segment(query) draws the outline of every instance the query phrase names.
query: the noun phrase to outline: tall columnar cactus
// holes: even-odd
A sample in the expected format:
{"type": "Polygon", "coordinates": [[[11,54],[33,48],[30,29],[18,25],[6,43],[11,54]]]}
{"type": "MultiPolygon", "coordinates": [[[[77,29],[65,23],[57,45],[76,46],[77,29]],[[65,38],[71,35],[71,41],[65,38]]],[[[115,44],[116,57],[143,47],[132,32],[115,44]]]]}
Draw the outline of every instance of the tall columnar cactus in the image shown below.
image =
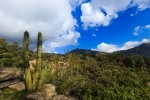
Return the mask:
{"type": "Polygon", "coordinates": [[[42,59],[41,57],[42,53],[42,34],[40,31],[38,34],[37,50],[37,63],[35,69],[35,74],[33,82],[33,88],[34,90],[37,89],[40,76],[41,68],[42,63],[41,65],[42,59]]]}
{"type": "Polygon", "coordinates": [[[29,34],[26,30],[24,33],[23,47],[23,58],[25,73],[25,83],[27,91],[30,91],[28,92],[32,91],[32,82],[31,73],[29,67],[29,59],[28,52],[29,38],[29,34]]]}

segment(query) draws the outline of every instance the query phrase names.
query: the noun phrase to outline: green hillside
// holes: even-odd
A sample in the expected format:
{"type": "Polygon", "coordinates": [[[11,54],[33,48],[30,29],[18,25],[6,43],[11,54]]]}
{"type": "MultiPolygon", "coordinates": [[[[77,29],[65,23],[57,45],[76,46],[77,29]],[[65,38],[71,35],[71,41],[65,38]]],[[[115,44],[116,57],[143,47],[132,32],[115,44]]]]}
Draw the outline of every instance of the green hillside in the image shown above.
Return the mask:
{"type": "MultiPolygon", "coordinates": [[[[58,94],[63,94],[67,96],[73,96],[81,100],[150,100],[150,58],[148,57],[143,57],[143,55],[149,55],[149,51],[150,45],[148,44],[143,44],[139,46],[125,51],[128,53],[124,51],[112,53],[102,53],[90,51],[82,50],[81,49],[81,53],[79,48],[77,52],[73,51],[62,55],[58,54],[42,53],[42,66],[50,69],[44,73],[47,75],[45,83],[50,83],[54,84],[57,88],[58,94]]],[[[4,39],[0,39],[0,67],[15,67],[19,69],[23,70],[22,51],[22,47],[19,46],[17,42],[11,43],[13,44],[8,44],[4,39]]],[[[30,50],[29,53],[29,60],[32,60],[36,58],[36,53],[30,50]]],[[[11,97],[16,94],[9,94],[8,92],[4,92],[4,96],[11,97]]],[[[25,93],[20,95],[27,95],[25,93]]]]}

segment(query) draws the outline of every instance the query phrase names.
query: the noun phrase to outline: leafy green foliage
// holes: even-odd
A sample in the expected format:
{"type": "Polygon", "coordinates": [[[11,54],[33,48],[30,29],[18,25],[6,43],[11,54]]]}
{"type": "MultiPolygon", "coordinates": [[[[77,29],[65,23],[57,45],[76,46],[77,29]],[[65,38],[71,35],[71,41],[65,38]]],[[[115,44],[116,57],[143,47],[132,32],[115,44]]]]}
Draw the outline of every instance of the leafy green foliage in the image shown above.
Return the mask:
{"type": "Polygon", "coordinates": [[[0,66],[3,67],[18,67],[16,68],[22,67],[23,62],[22,58],[21,54],[22,56],[22,49],[16,41],[11,44],[9,44],[4,40],[6,39],[0,39],[0,66]]]}
{"type": "Polygon", "coordinates": [[[94,57],[88,56],[80,58],[80,57],[82,57],[77,54],[71,53],[73,54],[68,54],[66,58],[72,59],[74,60],[70,60],[70,65],[67,69],[61,68],[57,68],[57,71],[49,76],[48,83],[51,82],[51,83],[56,85],[57,89],[57,93],[67,95],[72,95],[76,97],[80,100],[129,100],[127,99],[134,100],[149,100],[150,98],[150,87],[146,87],[146,83],[150,81],[150,74],[149,70],[145,70],[145,71],[141,70],[140,67],[146,64],[143,58],[140,56],[132,54],[133,55],[126,56],[119,54],[101,54],[96,56],[98,57],[94,57]],[[125,61],[129,58],[135,62],[137,63],[133,63],[127,62],[125,61]],[[125,67],[126,63],[131,63],[127,65],[129,66],[125,67]],[[132,66],[134,65],[135,67],[132,66]]]}
{"type": "MultiPolygon", "coordinates": [[[[120,53],[103,53],[91,52],[93,53],[83,51],[83,53],[78,53],[80,52],[75,53],[73,52],[63,55],[44,53],[42,54],[41,71],[38,83],[38,89],[40,89],[44,83],[51,83],[56,85],[58,94],[71,95],[76,97],[80,100],[150,100],[150,87],[146,85],[150,80],[150,73],[149,69],[150,65],[150,58],[141,56],[136,54],[132,54],[124,55],[120,53]],[[58,63],[61,62],[61,64],[58,63]]],[[[22,48],[15,42],[12,44],[8,44],[4,39],[0,39],[0,65],[8,67],[9,66],[14,66],[21,67],[22,65],[21,57],[22,53],[22,48]]],[[[29,59],[33,59],[37,58],[36,53],[29,50],[29,59]]],[[[12,96],[11,95],[8,91],[8,95],[12,96]]]]}
{"type": "Polygon", "coordinates": [[[6,89],[3,89],[3,95],[4,96],[0,97],[0,100],[26,100],[27,93],[25,92],[27,91],[24,91],[18,92],[8,88],[4,88],[6,89]]]}

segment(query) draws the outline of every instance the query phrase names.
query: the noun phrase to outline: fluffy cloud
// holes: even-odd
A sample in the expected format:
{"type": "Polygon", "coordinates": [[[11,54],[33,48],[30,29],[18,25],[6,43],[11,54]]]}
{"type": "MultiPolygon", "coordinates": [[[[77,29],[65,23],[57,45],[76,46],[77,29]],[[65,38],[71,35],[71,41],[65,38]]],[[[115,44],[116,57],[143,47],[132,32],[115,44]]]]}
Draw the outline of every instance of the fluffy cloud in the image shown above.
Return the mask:
{"type": "Polygon", "coordinates": [[[146,25],[145,28],[150,29],[150,24],[148,25],[146,25]]]}
{"type": "Polygon", "coordinates": [[[75,10],[76,7],[80,5],[87,0],[69,0],[71,7],[75,10]]]}
{"type": "Polygon", "coordinates": [[[136,6],[137,4],[137,8],[138,8],[136,12],[135,13],[130,15],[130,16],[134,16],[139,13],[139,12],[148,8],[150,8],[150,1],[148,0],[133,0],[131,4],[130,3],[131,8],[132,6],[136,6]]]}
{"type": "Polygon", "coordinates": [[[113,18],[114,19],[118,17],[118,14],[117,13],[125,10],[131,7],[136,6],[137,6],[138,10],[138,11],[145,10],[145,9],[150,7],[150,1],[148,0],[91,0],[91,2],[83,3],[81,6],[82,16],[80,18],[83,23],[84,28],[87,29],[87,27],[92,27],[99,26],[103,25],[101,26],[106,26],[110,24],[113,18]]]}
{"type": "Polygon", "coordinates": [[[148,0],[132,0],[132,3],[130,4],[131,8],[133,6],[137,6],[139,11],[144,10],[148,8],[150,8],[150,1],[148,0]]]}
{"type": "Polygon", "coordinates": [[[94,37],[98,36],[94,33],[91,35],[94,37]]]}
{"type": "Polygon", "coordinates": [[[143,26],[138,26],[134,28],[134,32],[133,35],[137,36],[145,29],[150,29],[150,24],[143,26]]]}
{"type": "Polygon", "coordinates": [[[140,28],[142,27],[138,26],[136,28],[135,26],[134,33],[132,33],[136,36],[140,35],[139,34],[140,28]]]}
{"type": "Polygon", "coordinates": [[[95,49],[91,49],[94,50],[99,51],[108,52],[117,51],[118,48],[117,45],[109,44],[107,44],[103,42],[101,44],[97,45],[97,48],[95,49]]]}
{"type": "Polygon", "coordinates": [[[23,32],[26,30],[29,31],[30,35],[31,43],[32,46],[36,47],[35,43],[37,38],[37,34],[40,30],[43,34],[43,37],[44,43],[49,43],[49,48],[43,47],[47,50],[52,52],[57,47],[58,47],[77,44],[77,41],[81,34],[75,31],[75,27],[77,24],[76,19],[74,19],[71,13],[72,9],[71,5],[69,0],[52,0],[54,1],[48,0],[37,0],[39,1],[33,0],[12,0],[14,1],[8,0],[1,0],[0,3],[0,37],[5,38],[8,40],[18,40],[22,41],[23,36],[23,32]]]}
{"type": "Polygon", "coordinates": [[[111,52],[121,50],[126,50],[134,47],[139,45],[143,43],[147,43],[150,42],[150,39],[144,39],[141,41],[129,41],[127,42],[121,47],[118,46],[113,44],[109,44],[102,42],[101,44],[97,45],[97,48],[95,49],[91,49],[93,50],[107,52],[111,52]]]}
{"type": "Polygon", "coordinates": [[[44,47],[43,45],[45,51],[52,50],[50,51],[54,51],[51,49],[55,48],[69,45],[76,45],[77,44],[77,40],[80,36],[80,34],[78,33],[74,33],[71,31],[70,31],[66,34],[60,35],[60,36],[56,38],[53,42],[48,42],[48,41],[44,43],[44,47]]]}

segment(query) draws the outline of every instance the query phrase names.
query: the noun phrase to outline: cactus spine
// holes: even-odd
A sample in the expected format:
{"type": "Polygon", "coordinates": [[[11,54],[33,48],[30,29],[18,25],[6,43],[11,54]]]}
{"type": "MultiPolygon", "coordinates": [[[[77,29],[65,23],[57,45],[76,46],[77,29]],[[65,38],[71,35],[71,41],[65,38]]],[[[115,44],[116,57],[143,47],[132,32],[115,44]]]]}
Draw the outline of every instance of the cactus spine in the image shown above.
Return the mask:
{"type": "Polygon", "coordinates": [[[33,82],[33,89],[36,90],[38,89],[38,84],[40,76],[41,68],[42,57],[41,59],[42,51],[42,34],[40,31],[38,34],[37,50],[37,63],[35,69],[35,74],[33,82]]]}
{"type": "Polygon", "coordinates": [[[23,47],[23,58],[25,73],[25,81],[26,89],[28,92],[32,91],[32,82],[31,73],[29,67],[29,59],[28,52],[29,38],[29,34],[26,30],[24,33],[23,47]]]}

